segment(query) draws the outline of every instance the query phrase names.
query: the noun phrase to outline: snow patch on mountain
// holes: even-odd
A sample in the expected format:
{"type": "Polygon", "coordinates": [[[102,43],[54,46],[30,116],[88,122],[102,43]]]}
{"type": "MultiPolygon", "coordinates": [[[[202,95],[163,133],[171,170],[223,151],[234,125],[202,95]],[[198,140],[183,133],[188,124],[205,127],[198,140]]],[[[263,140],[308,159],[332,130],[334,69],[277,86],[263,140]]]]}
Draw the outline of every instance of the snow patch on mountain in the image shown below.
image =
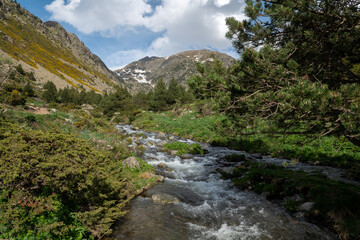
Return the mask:
{"type": "Polygon", "coordinates": [[[134,71],[135,72],[131,74],[134,78],[134,79],[140,83],[146,83],[150,84],[151,82],[147,80],[146,75],[145,76],[146,71],[144,70],[139,69],[135,69],[134,71]]]}

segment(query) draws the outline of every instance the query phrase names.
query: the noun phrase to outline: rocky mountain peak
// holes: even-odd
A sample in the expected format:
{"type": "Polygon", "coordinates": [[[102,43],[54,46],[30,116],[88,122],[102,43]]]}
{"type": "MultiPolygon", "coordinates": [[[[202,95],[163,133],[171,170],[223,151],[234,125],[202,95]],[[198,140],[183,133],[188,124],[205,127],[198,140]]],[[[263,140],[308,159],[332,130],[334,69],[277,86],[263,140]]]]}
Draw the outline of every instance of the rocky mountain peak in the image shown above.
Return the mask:
{"type": "Polygon", "coordinates": [[[167,83],[173,78],[178,81],[184,86],[186,86],[186,82],[189,77],[197,72],[196,67],[197,62],[204,64],[213,62],[215,58],[220,60],[227,66],[234,62],[234,59],[230,56],[226,54],[209,50],[193,50],[182,52],[166,57],[146,57],[129,64],[123,68],[115,71],[115,72],[122,80],[130,92],[134,93],[140,91],[150,91],[156,84],[159,79],[163,79],[167,83]]]}

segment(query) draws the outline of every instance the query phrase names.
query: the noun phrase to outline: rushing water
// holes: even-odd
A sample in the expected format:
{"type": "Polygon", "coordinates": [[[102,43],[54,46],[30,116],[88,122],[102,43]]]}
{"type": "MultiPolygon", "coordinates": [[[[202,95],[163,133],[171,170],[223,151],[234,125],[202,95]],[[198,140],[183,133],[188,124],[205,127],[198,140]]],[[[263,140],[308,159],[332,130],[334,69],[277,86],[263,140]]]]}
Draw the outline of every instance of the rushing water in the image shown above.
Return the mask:
{"type": "MultiPolygon", "coordinates": [[[[160,147],[156,147],[156,143],[164,140],[157,139],[157,134],[133,130],[127,125],[117,126],[142,144],[147,146],[143,159],[155,166],[164,162],[170,170],[157,169],[158,173],[165,176],[165,180],[131,202],[129,212],[115,227],[113,237],[117,239],[134,239],[138,240],[155,239],[222,239],[226,240],[237,239],[328,239],[337,239],[335,235],[305,221],[302,217],[296,218],[291,216],[276,204],[270,202],[251,192],[241,191],[234,187],[231,181],[221,179],[220,175],[215,170],[220,167],[224,167],[225,162],[221,161],[224,156],[235,153],[243,153],[225,148],[206,146],[209,153],[205,155],[197,155],[189,159],[182,159],[160,151],[160,147]],[[178,204],[162,205],[154,204],[150,197],[156,193],[165,193],[176,197],[182,201],[178,204]]],[[[269,159],[269,161],[277,162],[277,159],[269,159]]]]}

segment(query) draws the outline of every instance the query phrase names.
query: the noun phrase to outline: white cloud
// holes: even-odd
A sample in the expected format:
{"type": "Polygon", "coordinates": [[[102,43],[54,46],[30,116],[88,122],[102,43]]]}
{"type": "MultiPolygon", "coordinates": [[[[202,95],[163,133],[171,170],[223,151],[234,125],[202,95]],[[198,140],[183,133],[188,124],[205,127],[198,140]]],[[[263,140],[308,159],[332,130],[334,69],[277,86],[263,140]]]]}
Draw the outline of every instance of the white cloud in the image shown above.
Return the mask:
{"type": "Polygon", "coordinates": [[[221,7],[226,5],[230,3],[232,1],[230,0],[215,0],[214,4],[218,7],[221,7]]]}
{"type": "Polygon", "coordinates": [[[136,27],[144,27],[151,31],[164,34],[148,45],[148,49],[139,49],[135,46],[131,49],[119,49],[119,52],[108,57],[110,67],[126,64],[125,59],[137,57],[143,54],[161,56],[168,56],[177,52],[192,49],[210,48],[219,50],[228,49],[231,45],[230,41],[225,38],[225,34],[227,30],[225,23],[225,17],[235,16],[240,19],[244,18],[243,10],[244,4],[242,0],[162,0],[161,4],[152,9],[149,0],[108,0],[104,1],[92,0],[55,0],[45,8],[52,14],[52,19],[66,22],[72,25],[82,32],[87,34],[95,32],[100,32],[105,36],[109,37],[116,36],[121,36],[121,34],[117,33],[118,29],[136,29],[136,27]],[[119,59],[116,64],[116,58],[123,58],[123,60],[119,59]]]}
{"type": "Polygon", "coordinates": [[[132,26],[142,25],[144,21],[143,15],[151,12],[151,5],[147,4],[145,0],[107,0],[103,1],[95,0],[69,0],[65,2],[65,0],[55,0],[44,8],[51,13],[54,20],[63,21],[72,25],[82,32],[87,34],[98,31],[108,31],[119,25],[132,26]]]}

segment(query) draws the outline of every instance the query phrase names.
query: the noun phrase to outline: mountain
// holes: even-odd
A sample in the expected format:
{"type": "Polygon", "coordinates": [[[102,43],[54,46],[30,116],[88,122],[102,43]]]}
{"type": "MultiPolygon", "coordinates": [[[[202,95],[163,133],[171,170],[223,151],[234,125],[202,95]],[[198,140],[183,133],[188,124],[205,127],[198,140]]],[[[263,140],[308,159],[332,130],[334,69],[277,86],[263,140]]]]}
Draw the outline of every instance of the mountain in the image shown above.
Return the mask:
{"type": "Polygon", "coordinates": [[[184,86],[186,86],[186,81],[189,77],[197,72],[196,67],[196,63],[199,62],[205,64],[213,62],[215,57],[220,60],[227,66],[228,66],[235,61],[232,57],[223,53],[207,50],[194,50],[183,52],[167,57],[146,57],[135,62],[129,64],[123,68],[115,71],[115,72],[122,80],[125,86],[133,93],[141,90],[148,91],[153,88],[157,81],[162,78],[167,83],[173,78],[179,81],[184,86]]]}
{"type": "Polygon", "coordinates": [[[45,23],[20,6],[16,1],[8,0],[0,0],[0,57],[3,59],[9,59],[16,65],[21,64],[26,71],[33,71],[38,83],[41,84],[50,80],[59,88],[70,86],[99,92],[112,89],[114,85],[119,84],[119,79],[114,72],[110,71],[98,56],[94,54],[80,41],[76,35],[68,32],[57,22],[50,21],[45,23]]]}

